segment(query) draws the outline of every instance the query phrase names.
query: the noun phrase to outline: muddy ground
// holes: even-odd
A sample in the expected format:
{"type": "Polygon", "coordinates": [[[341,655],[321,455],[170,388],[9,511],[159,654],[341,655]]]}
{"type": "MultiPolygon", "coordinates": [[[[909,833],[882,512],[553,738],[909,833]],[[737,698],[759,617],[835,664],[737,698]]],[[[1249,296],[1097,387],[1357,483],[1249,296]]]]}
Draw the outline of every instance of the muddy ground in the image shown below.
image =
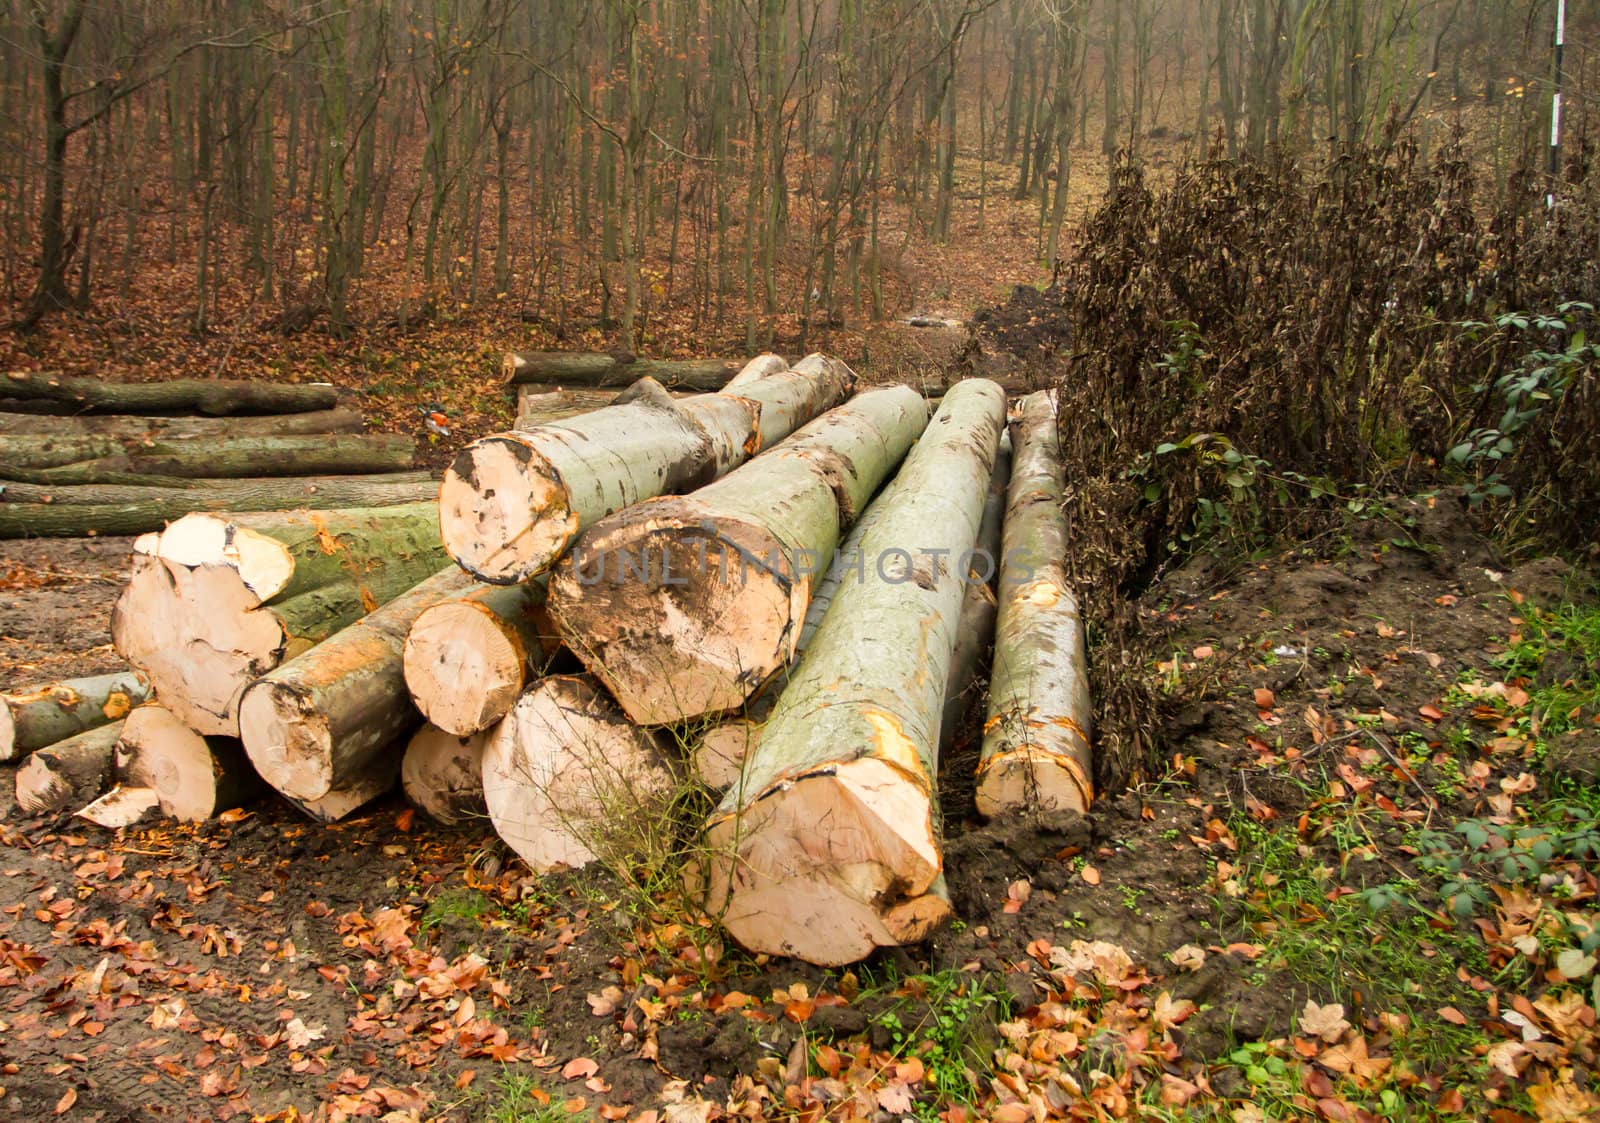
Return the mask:
{"type": "MultiPolygon", "coordinates": [[[[1488,673],[1524,601],[1591,596],[1587,580],[1553,559],[1507,566],[1448,498],[1405,506],[1398,521],[1353,523],[1346,537],[1248,561],[1197,560],[1163,578],[1141,601],[1150,622],[1171,630],[1171,661],[1150,669],[1190,699],[1163,733],[1170,771],[1137,791],[1107,795],[1089,817],[977,824],[953,795],[946,809],[947,867],[957,919],[923,947],[886,951],[846,973],[753,958],[719,944],[665,899],[657,910],[605,876],[529,878],[486,829],[436,829],[392,796],[339,826],[313,825],[276,799],[194,829],[167,824],[113,835],[76,821],[20,818],[0,774],[0,1118],[109,1120],[267,1118],[537,1118],[547,1101],[575,1117],[705,1119],[727,1111],[821,1117],[825,1089],[801,1075],[832,1056],[902,1056],[896,1031],[934,1008],[915,980],[947,973],[999,998],[978,1006],[963,1035],[983,1098],[996,1095],[984,1073],[1011,1017],[1043,1018],[1053,986],[1039,948],[1100,939],[1125,949],[1148,985],[1196,1008],[1171,1029],[1163,1079],[1249,1102],[1209,1061],[1244,1042],[1284,1038],[1307,998],[1340,999],[1358,1019],[1367,979],[1306,979],[1258,956],[1263,934],[1224,889],[1240,816],[1290,832],[1340,870],[1350,863],[1341,843],[1303,826],[1326,792],[1303,777],[1377,761],[1378,793],[1441,820],[1482,810],[1494,787],[1461,785],[1451,804],[1425,767],[1381,773],[1407,732],[1438,742],[1452,719],[1434,708],[1468,669],[1488,673]],[[1169,956],[1187,946],[1207,953],[1182,971],[1169,956]]],[[[0,546],[0,687],[113,668],[106,621],[126,559],[126,540],[0,546]]],[[[1125,1026],[1077,1041],[1078,1088],[1139,1067],[1113,1061],[1131,1048],[1125,1026]]],[[[1425,1001],[1478,1015],[1485,998],[1468,983],[1425,1001]]],[[[958,793],[972,758],[971,738],[946,761],[946,790],[958,793]]],[[[1522,772],[1521,762],[1489,760],[1495,776],[1522,772]]],[[[1134,1100],[1150,1070],[1123,1081],[1134,1100]]]]}

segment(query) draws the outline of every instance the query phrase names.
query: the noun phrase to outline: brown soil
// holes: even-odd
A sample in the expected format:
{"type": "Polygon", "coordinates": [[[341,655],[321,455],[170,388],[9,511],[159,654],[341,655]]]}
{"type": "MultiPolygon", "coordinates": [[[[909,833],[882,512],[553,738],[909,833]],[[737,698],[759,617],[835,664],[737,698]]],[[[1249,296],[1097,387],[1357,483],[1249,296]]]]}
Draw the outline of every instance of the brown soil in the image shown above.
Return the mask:
{"type": "MultiPolygon", "coordinates": [[[[71,820],[27,821],[12,806],[8,774],[0,791],[0,1117],[45,1119],[72,1091],[71,1119],[221,1119],[323,1108],[328,1118],[417,1110],[423,1118],[482,1119],[501,1071],[529,1073],[557,1099],[646,1108],[661,1094],[723,1102],[742,1075],[785,1061],[803,1031],[780,989],[803,984],[809,997],[861,993],[852,1003],[817,1002],[803,1022],[809,1040],[881,1038],[884,1012],[912,1000],[871,991],[872,980],[949,968],[997,979],[1021,1010],[1039,999],[1028,943],[1105,939],[1202,1009],[1182,1027],[1185,1053],[1210,1057],[1229,1042],[1281,1035],[1307,994],[1304,982],[1252,962],[1238,912],[1217,904],[1216,863],[1231,851],[1214,827],[1237,809],[1291,823],[1307,803],[1303,789],[1260,767],[1258,688],[1273,692],[1272,715],[1306,752],[1338,764],[1336,741],[1314,746],[1302,727],[1310,709],[1331,718],[1386,713],[1386,736],[1442,732],[1423,714],[1467,668],[1486,669],[1514,611],[1505,590],[1549,598],[1569,587],[1572,575],[1554,560],[1505,571],[1452,497],[1403,506],[1396,520],[1354,524],[1351,538],[1240,565],[1202,557],[1167,576],[1141,600],[1148,619],[1172,628],[1173,673],[1194,698],[1165,729],[1163,753],[1180,764],[1162,783],[1101,800],[1091,816],[978,824],[951,798],[946,825],[949,886],[959,919],[922,947],[889,951],[845,974],[700,945],[666,916],[629,922],[601,877],[527,878],[494,842],[486,824],[457,832],[430,827],[393,796],[350,823],[310,825],[280,800],[196,829],[163,825],[113,836],[71,820]],[[1201,970],[1180,975],[1164,957],[1185,943],[1214,949],[1201,970]],[[1006,907],[1019,881],[1030,889],[1021,907],[1006,907]]],[[[115,668],[105,627],[128,542],[6,543],[0,557],[0,686],[115,668]]],[[[952,775],[971,754],[971,736],[946,765],[952,775]]]]}

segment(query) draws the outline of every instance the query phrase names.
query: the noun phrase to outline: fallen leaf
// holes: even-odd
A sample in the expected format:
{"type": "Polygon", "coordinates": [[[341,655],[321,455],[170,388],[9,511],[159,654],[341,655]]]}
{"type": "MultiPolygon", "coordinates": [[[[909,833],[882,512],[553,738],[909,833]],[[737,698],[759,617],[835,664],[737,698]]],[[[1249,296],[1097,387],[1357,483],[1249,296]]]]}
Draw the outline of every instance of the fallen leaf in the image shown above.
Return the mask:
{"type": "Polygon", "coordinates": [[[1169,953],[1167,957],[1175,966],[1184,971],[1195,971],[1200,969],[1207,957],[1207,953],[1197,945],[1191,944],[1186,944],[1169,953]]]}
{"type": "Polygon", "coordinates": [[[1101,882],[1101,875],[1097,868],[1091,865],[1085,865],[1080,872],[1080,876],[1083,881],[1093,886],[1098,886],[1101,882]]]}
{"type": "Polygon", "coordinates": [[[1274,708],[1276,701],[1274,692],[1267,688],[1255,688],[1254,693],[1254,700],[1259,710],[1266,711],[1274,708]]]}
{"type": "Polygon", "coordinates": [[[1300,1016],[1299,1025],[1302,1033],[1318,1038],[1328,1043],[1337,1043],[1350,1028],[1350,1024],[1346,1018],[1344,1005],[1336,1003],[1321,1006],[1308,999],[1300,1016]]]}
{"type": "Polygon", "coordinates": [[[1468,1020],[1465,1015],[1453,1006],[1445,1006],[1437,1009],[1437,1014],[1446,1022],[1459,1026],[1464,1026],[1468,1024],[1468,1020]]]}
{"type": "Polygon", "coordinates": [[[587,1057],[577,1057],[570,1061],[563,1067],[561,1075],[564,1079],[569,1080],[592,1077],[597,1071],[599,1067],[596,1061],[587,1057]]]}
{"type": "Polygon", "coordinates": [[[76,1090],[69,1087],[56,1103],[54,1109],[54,1114],[59,1115],[63,1114],[72,1108],[78,1098],[76,1090]]]}

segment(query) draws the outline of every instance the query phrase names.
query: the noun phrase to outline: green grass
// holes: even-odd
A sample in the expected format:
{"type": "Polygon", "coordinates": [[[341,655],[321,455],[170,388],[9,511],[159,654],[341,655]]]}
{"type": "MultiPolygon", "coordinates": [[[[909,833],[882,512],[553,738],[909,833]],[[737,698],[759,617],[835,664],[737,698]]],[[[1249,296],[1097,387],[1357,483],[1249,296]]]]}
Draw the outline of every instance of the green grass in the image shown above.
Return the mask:
{"type": "Polygon", "coordinates": [[[1530,704],[1543,735],[1550,736],[1566,732],[1600,711],[1600,607],[1564,604],[1552,611],[1541,611],[1526,605],[1520,637],[1496,660],[1496,667],[1507,677],[1529,679],[1530,704]],[[1554,656],[1560,678],[1545,673],[1554,656]]]}
{"type": "Polygon", "coordinates": [[[456,888],[441,892],[429,903],[420,921],[420,929],[425,932],[444,923],[449,919],[479,920],[483,917],[497,911],[495,904],[482,892],[468,888],[456,888]]]}
{"type": "Polygon", "coordinates": [[[542,1093],[533,1079],[525,1075],[506,1072],[499,1078],[492,1106],[488,1107],[487,1114],[479,1117],[490,1123],[577,1123],[594,1118],[590,1112],[569,1113],[560,1101],[542,1093]]]}

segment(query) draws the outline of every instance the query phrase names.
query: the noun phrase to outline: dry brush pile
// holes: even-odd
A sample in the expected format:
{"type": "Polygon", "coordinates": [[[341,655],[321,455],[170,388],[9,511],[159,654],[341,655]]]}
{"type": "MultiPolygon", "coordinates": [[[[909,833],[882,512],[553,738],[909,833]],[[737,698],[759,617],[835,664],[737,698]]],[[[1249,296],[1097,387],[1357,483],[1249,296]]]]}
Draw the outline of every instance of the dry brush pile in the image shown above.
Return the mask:
{"type": "MultiPolygon", "coordinates": [[[[20,805],[31,812],[68,810],[112,828],[158,813],[191,821],[210,817],[271,786],[311,817],[334,822],[401,782],[416,805],[445,824],[484,816],[536,872],[600,863],[625,877],[668,875],[747,948],[836,965],[922,938],[952,911],[943,876],[939,761],[992,636],[998,638],[976,787],[979,810],[993,816],[1087,806],[1093,793],[1084,631],[1064,567],[1063,477],[1054,394],[1023,398],[1008,424],[1006,391],[986,379],[960,381],[936,408],[905,385],[860,390],[846,365],[817,354],[793,364],[765,354],[736,369],[720,363],[653,371],[694,394],[676,398],[656,377],[641,377],[600,409],[483,438],[458,451],[435,501],[323,511],[188,514],[136,541],[131,576],[113,614],[113,642],[138,672],[5,697],[16,728],[5,755],[27,758],[16,777],[20,805]]],[[[556,356],[520,359],[553,380],[614,378],[615,361],[563,370],[556,356]]]]}

